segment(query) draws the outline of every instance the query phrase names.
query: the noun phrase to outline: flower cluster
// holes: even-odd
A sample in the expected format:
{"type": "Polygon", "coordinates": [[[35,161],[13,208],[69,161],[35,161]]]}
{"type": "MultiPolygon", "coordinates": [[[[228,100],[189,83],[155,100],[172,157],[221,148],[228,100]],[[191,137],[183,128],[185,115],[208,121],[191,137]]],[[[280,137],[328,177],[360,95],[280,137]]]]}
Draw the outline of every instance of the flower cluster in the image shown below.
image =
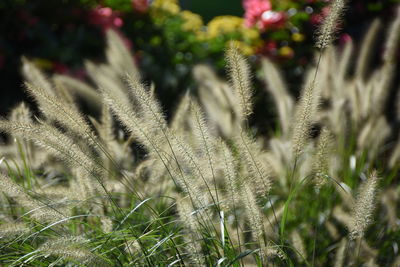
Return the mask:
{"type": "Polygon", "coordinates": [[[246,26],[250,27],[255,26],[264,32],[267,29],[274,29],[283,27],[286,21],[286,16],[284,12],[273,11],[271,3],[269,0],[243,0],[243,6],[245,10],[245,20],[246,26]]]}
{"type": "Polygon", "coordinates": [[[123,26],[123,21],[120,13],[113,10],[109,7],[105,7],[99,6],[90,11],[89,16],[89,23],[95,25],[99,26],[104,30],[111,29],[109,28],[116,29],[117,29],[123,26]]]}

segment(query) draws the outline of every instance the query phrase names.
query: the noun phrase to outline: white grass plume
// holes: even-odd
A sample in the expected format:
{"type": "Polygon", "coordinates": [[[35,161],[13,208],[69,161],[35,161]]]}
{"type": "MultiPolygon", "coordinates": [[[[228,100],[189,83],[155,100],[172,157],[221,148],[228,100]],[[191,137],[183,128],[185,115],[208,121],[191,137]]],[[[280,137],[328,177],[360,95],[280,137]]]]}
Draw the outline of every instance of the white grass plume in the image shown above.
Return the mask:
{"type": "Polygon", "coordinates": [[[271,188],[272,184],[270,172],[270,167],[268,162],[264,160],[264,163],[259,160],[259,156],[261,152],[260,144],[257,144],[246,132],[242,131],[239,138],[238,142],[240,146],[241,156],[242,156],[249,175],[251,175],[247,178],[251,181],[251,185],[252,189],[258,196],[265,197],[267,196],[271,188]]]}
{"type": "Polygon", "coordinates": [[[133,77],[140,78],[140,74],[134,61],[133,55],[131,54],[123,40],[116,31],[112,30],[108,30],[106,33],[107,37],[107,43],[106,54],[107,60],[111,67],[123,76],[126,73],[133,77]]]}
{"type": "Polygon", "coordinates": [[[142,144],[150,151],[148,152],[158,151],[160,147],[160,140],[158,140],[154,134],[151,133],[155,130],[148,129],[153,125],[147,123],[141,119],[131,106],[126,104],[119,96],[112,93],[105,89],[101,89],[102,96],[105,103],[112,111],[131,134],[142,144]]]}
{"type": "Polygon", "coordinates": [[[378,183],[379,179],[376,171],[372,171],[367,181],[363,183],[360,187],[358,195],[353,209],[352,216],[352,223],[349,229],[350,235],[350,239],[352,240],[363,237],[367,228],[372,222],[373,213],[376,205],[378,183]]]}
{"type": "Polygon", "coordinates": [[[27,91],[33,96],[38,103],[40,108],[47,118],[57,121],[66,126],[75,133],[91,143],[94,135],[89,125],[83,116],[78,110],[75,105],[69,105],[57,97],[52,96],[48,94],[41,88],[30,84],[26,84],[27,91]]]}
{"type": "Polygon", "coordinates": [[[27,103],[22,102],[12,110],[10,117],[9,117],[11,121],[18,122],[27,123],[31,123],[32,121],[32,115],[30,110],[26,104],[27,103]]]}
{"type": "Polygon", "coordinates": [[[25,191],[22,187],[11,180],[11,178],[0,172],[0,185],[1,191],[14,198],[20,204],[28,209],[30,214],[32,218],[36,219],[40,222],[41,221],[57,221],[62,219],[66,217],[63,213],[59,211],[55,208],[51,208],[45,204],[33,198],[28,194],[25,191]]]}
{"type": "Polygon", "coordinates": [[[20,236],[28,233],[30,230],[27,224],[23,222],[7,222],[9,223],[4,223],[0,225],[0,240],[8,240],[17,236],[20,236]]]}
{"type": "Polygon", "coordinates": [[[234,90],[239,99],[239,105],[241,109],[242,120],[245,120],[252,112],[252,94],[253,94],[251,86],[250,71],[248,63],[245,59],[240,53],[237,47],[232,44],[228,49],[226,53],[227,67],[231,83],[234,90]]]}
{"type": "Polygon", "coordinates": [[[99,93],[93,88],[87,84],[77,79],[64,75],[54,75],[53,78],[54,83],[58,83],[63,85],[66,88],[68,88],[68,91],[76,98],[82,99],[87,103],[88,103],[90,107],[96,109],[94,110],[99,110],[102,102],[99,93]]]}
{"type": "Polygon", "coordinates": [[[266,89],[271,93],[277,106],[277,110],[278,112],[280,125],[282,132],[282,136],[287,136],[289,132],[290,128],[290,121],[292,121],[293,112],[293,108],[294,102],[292,96],[288,92],[286,86],[278,69],[269,59],[265,58],[262,61],[263,78],[267,83],[266,89]]]}
{"type": "Polygon", "coordinates": [[[346,0],[333,0],[329,7],[330,7],[329,14],[324,19],[317,32],[316,47],[320,49],[324,49],[330,45],[335,38],[335,34],[337,30],[337,26],[341,20],[345,7],[346,0]]]}
{"type": "Polygon", "coordinates": [[[165,117],[162,111],[161,106],[158,101],[157,101],[140,81],[137,77],[133,77],[128,75],[126,77],[126,81],[130,90],[129,92],[133,95],[134,99],[138,101],[136,104],[140,107],[140,112],[147,124],[152,124],[152,128],[158,129],[160,131],[164,133],[167,129],[167,125],[165,117]]]}
{"type": "Polygon", "coordinates": [[[346,238],[343,238],[340,243],[338,248],[337,249],[335,256],[335,260],[334,267],[342,267],[344,266],[346,250],[347,242],[346,238]]]}
{"type": "Polygon", "coordinates": [[[19,123],[0,120],[0,131],[6,132],[20,137],[26,140],[31,140],[38,146],[43,148],[54,155],[64,160],[73,166],[81,167],[91,174],[97,174],[102,173],[103,170],[99,164],[69,137],[54,127],[43,123],[35,124],[19,123]]]}
{"type": "Polygon", "coordinates": [[[396,11],[397,15],[395,19],[391,24],[388,30],[387,38],[384,47],[383,61],[385,62],[389,62],[394,63],[395,61],[395,55],[398,50],[397,49],[399,45],[400,37],[400,6],[399,8],[398,6],[396,11]]]}
{"type": "Polygon", "coordinates": [[[32,62],[26,58],[22,56],[22,72],[24,76],[26,81],[34,85],[43,89],[48,95],[55,96],[55,93],[50,82],[43,72],[32,62]]]}
{"type": "Polygon", "coordinates": [[[77,236],[71,236],[67,237],[62,237],[55,239],[47,241],[41,245],[37,250],[45,255],[50,255],[64,258],[65,259],[72,260],[86,265],[93,266],[109,266],[109,264],[93,253],[88,249],[83,247],[85,243],[88,243],[89,241],[81,237],[77,236]]]}
{"type": "Polygon", "coordinates": [[[221,140],[220,145],[222,149],[223,164],[224,170],[224,177],[227,193],[227,198],[228,205],[224,205],[235,209],[238,204],[239,206],[240,195],[240,191],[238,188],[238,176],[237,169],[233,155],[231,151],[225,142],[221,140]]]}
{"type": "Polygon", "coordinates": [[[295,250],[296,256],[299,262],[304,262],[304,261],[307,257],[305,246],[304,242],[302,238],[297,230],[295,230],[291,233],[290,237],[292,244],[295,250]]]}
{"type": "Polygon", "coordinates": [[[330,151],[332,148],[332,136],[329,130],[325,126],[321,132],[319,137],[314,160],[314,172],[316,180],[316,184],[317,188],[321,187],[325,184],[327,179],[327,175],[329,175],[329,159],[331,158],[329,155],[330,151]]]}
{"type": "Polygon", "coordinates": [[[205,266],[204,257],[202,254],[201,241],[201,235],[199,221],[198,216],[199,216],[197,212],[192,212],[191,206],[186,199],[180,198],[182,199],[178,199],[176,203],[178,214],[185,227],[184,228],[185,233],[184,236],[186,243],[186,249],[189,255],[191,262],[194,266],[205,266]]]}
{"type": "Polygon", "coordinates": [[[367,69],[369,65],[371,58],[371,53],[373,53],[374,45],[377,40],[377,38],[376,37],[381,27],[381,24],[379,20],[374,20],[370,27],[369,27],[368,31],[366,35],[363,39],[361,49],[359,53],[357,62],[356,67],[356,74],[354,74],[362,79],[366,77],[367,73],[367,69]]]}
{"type": "Polygon", "coordinates": [[[294,158],[298,158],[302,153],[307,142],[309,137],[311,124],[314,121],[315,117],[316,108],[315,107],[317,99],[316,91],[314,82],[309,83],[311,84],[305,86],[302,92],[301,97],[298,104],[297,103],[296,112],[293,122],[292,143],[292,147],[294,158]]]}

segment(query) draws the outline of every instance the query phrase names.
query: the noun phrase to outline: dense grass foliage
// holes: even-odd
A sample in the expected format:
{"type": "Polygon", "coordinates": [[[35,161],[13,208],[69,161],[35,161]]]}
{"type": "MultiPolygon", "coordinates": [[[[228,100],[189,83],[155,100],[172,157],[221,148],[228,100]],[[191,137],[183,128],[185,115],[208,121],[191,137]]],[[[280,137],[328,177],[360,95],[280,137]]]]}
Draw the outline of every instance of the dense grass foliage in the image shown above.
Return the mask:
{"type": "Polygon", "coordinates": [[[140,74],[129,51],[115,32],[108,31],[107,62],[103,64],[85,63],[92,81],[90,85],[63,75],[47,77],[29,60],[24,59],[23,72],[26,78],[25,90],[37,104],[40,114],[35,117],[25,103],[13,109],[9,117],[0,119],[0,128],[8,137],[1,147],[0,204],[0,263],[9,266],[21,265],[38,266],[72,265],[85,266],[280,266],[399,266],[400,259],[397,247],[400,235],[398,214],[399,190],[397,175],[400,157],[400,143],[387,121],[384,111],[396,68],[395,53],[398,48],[400,29],[400,17],[396,17],[387,33],[381,65],[372,70],[368,70],[368,56],[374,48],[372,41],[379,30],[379,22],[375,22],[366,36],[360,52],[355,54],[351,41],[341,50],[331,46],[337,21],[343,11],[343,1],[336,0],[320,30],[315,62],[308,70],[299,101],[290,96],[278,69],[267,58],[263,61],[261,74],[276,105],[278,123],[268,136],[262,136],[247,122],[253,111],[253,96],[251,75],[246,59],[235,46],[228,47],[226,55],[228,83],[218,77],[209,66],[200,65],[193,70],[194,78],[200,83],[197,94],[187,93],[181,100],[171,120],[167,121],[152,85],[142,84],[140,74]],[[99,115],[92,117],[81,113],[80,103],[92,108],[99,115]]]}

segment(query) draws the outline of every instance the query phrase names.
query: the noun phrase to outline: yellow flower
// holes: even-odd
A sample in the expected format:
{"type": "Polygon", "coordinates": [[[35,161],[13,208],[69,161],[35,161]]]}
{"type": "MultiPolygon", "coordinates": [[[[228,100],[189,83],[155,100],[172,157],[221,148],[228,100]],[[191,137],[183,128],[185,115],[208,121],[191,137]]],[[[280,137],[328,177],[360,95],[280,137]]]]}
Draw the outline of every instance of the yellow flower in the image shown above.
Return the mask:
{"type": "Polygon", "coordinates": [[[291,47],[287,46],[284,46],[279,49],[279,55],[286,58],[290,58],[293,57],[294,53],[293,49],[291,47]]]}
{"type": "Polygon", "coordinates": [[[151,12],[153,17],[158,16],[160,15],[159,11],[161,11],[172,14],[177,14],[180,12],[180,8],[177,0],[154,0],[154,1],[151,5],[151,12]]]}
{"type": "Polygon", "coordinates": [[[47,70],[52,68],[53,67],[53,63],[50,61],[46,59],[42,58],[35,58],[34,60],[33,58],[33,63],[40,67],[40,68],[45,69],[47,70]]]}
{"type": "Polygon", "coordinates": [[[248,55],[252,55],[254,52],[254,51],[253,47],[241,41],[235,40],[231,40],[227,42],[227,47],[231,47],[231,45],[232,45],[238,49],[242,54],[248,56],[248,55]]]}
{"type": "Polygon", "coordinates": [[[238,32],[241,32],[244,26],[243,24],[244,22],[243,18],[238,17],[234,16],[217,16],[210,21],[207,26],[208,28],[208,36],[209,38],[213,38],[217,37],[222,34],[226,34],[238,32]]]}
{"type": "Polygon", "coordinates": [[[292,36],[292,40],[296,42],[300,42],[304,41],[305,37],[303,34],[299,33],[293,33],[292,36]]]}
{"type": "Polygon", "coordinates": [[[203,21],[201,17],[197,14],[185,10],[180,13],[180,15],[184,22],[182,26],[182,29],[186,31],[199,31],[203,25],[203,21]]]}
{"type": "Polygon", "coordinates": [[[256,40],[260,38],[258,29],[252,28],[243,27],[242,32],[241,30],[244,39],[249,40],[256,40]]]}

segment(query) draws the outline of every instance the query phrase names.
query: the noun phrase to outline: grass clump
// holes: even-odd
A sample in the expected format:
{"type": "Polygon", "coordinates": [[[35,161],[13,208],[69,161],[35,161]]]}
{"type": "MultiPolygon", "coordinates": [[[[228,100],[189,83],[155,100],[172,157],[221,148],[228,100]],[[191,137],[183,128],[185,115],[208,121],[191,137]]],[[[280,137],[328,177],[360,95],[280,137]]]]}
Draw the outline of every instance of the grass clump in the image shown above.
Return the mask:
{"type": "Polygon", "coordinates": [[[28,92],[38,105],[41,114],[34,118],[25,103],[16,107],[9,117],[0,119],[0,130],[9,137],[2,147],[0,184],[1,188],[0,262],[5,265],[168,266],[309,266],[343,266],[365,264],[395,265],[399,256],[397,252],[384,257],[385,249],[396,243],[394,236],[398,233],[398,184],[395,179],[399,164],[398,146],[388,151],[385,146],[391,139],[391,130],[382,108],[374,109],[372,102],[385,103],[381,93],[389,91],[395,62],[387,59],[398,45],[397,17],[389,33],[382,64],[365,79],[367,68],[360,68],[351,76],[349,70],[353,46],[349,42],[341,53],[329,44],[339,15],[333,12],[342,12],[343,1],[334,1],[332,13],[321,28],[316,65],[310,67],[299,101],[295,101],[287,91],[276,67],[266,59],[263,63],[263,77],[277,106],[279,130],[267,137],[258,135],[248,122],[253,103],[250,74],[246,59],[232,46],[226,52],[230,84],[218,78],[208,66],[198,66],[193,74],[203,82],[198,95],[185,94],[172,119],[167,120],[151,86],[143,83],[132,58],[115,33],[108,33],[107,63],[98,65],[86,62],[93,86],[62,76],[46,77],[28,59],[23,60],[28,92]],[[98,115],[91,117],[80,112],[78,100],[94,108],[98,115]],[[210,98],[206,91],[210,89],[215,97],[210,98]],[[379,133],[372,128],[380,126],[379,133]]]}

